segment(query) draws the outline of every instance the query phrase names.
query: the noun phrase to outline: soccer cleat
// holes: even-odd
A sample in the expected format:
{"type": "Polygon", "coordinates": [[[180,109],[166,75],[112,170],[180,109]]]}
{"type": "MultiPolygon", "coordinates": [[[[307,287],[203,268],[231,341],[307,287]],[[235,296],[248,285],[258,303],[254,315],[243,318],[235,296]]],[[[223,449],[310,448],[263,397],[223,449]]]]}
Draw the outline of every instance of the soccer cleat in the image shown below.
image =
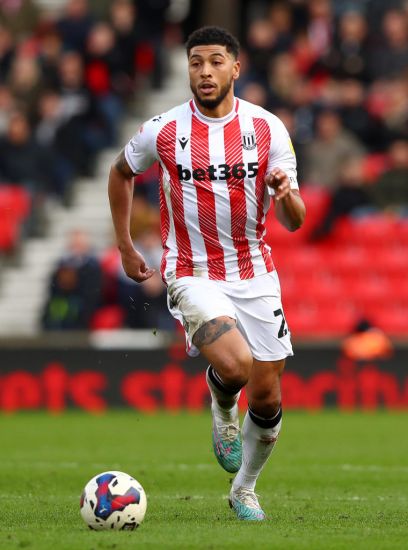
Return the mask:
{"type": "Polygon", "coordinates": [[[229,497],[229,505],[235,512],[238,519],[252,521],[262,521],[266,519],[265,513],[264,513],[259,504],[257,496],[253,491],[244,487],[239,487],[236,489],[232,488],[229,497]]]}
{"type": "Polygon", "coordinates": [[[242,446],[239,426],[238,409],[237,405],[235,405],[237,411],[236,422],[230,423],[222,423],[222,421],[212,410],[213,416],[213,423],[212,438],[214,454],[222,468],[228,472],[235,473],[240,469],[242,461],[242,446]]]}

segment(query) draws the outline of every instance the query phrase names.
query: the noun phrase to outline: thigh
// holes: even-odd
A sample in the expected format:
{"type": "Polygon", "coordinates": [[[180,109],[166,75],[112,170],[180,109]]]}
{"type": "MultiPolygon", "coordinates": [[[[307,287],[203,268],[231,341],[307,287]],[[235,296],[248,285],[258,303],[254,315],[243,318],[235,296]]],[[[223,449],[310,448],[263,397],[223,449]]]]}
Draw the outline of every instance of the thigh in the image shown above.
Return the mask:
{"type": "Polygon", "coordinates": [[[254,412],[268,418],[273,416],[278,411],[281,401],[281,391],[280,380],[285,364],[285,359],[274,361],[259,361],[255,359],[246,388],[247,397],[249,405],[254,412]]]}
{"type": "Polygon", "coordinates": [[[235,309],[232,302],[216,282],[193,277],[185,277],[176,281],[168,287],[169,307],[171,314],[182,323],[186,332],[187,350],[190,355],[196,355],[199,351],[211,363],[223,380],[235,384],[245,384],[252,364],[252,356],[246,341],[236,326],[235,309]]]}
{"type": "Polygon", "coordinates": [[[254,358],[262,362],[277,361],[293,355],[289,330],[283,310],[279,280],[275,271],[264,276],[258,277],[250,281],[248,291],[230,297],[235,307],[238,328],[246,338],[254,358]]]}
{"type": "Polygon", "coordinates": [[[217,286],[214,282],[207,279],[195,277],[183,277],[168,286],[168,307],[171,314],[182,323],[188,340],[191,345],[196,332],[205,324],[210,321],[219,317],[228,317],[235,320],[235,310],[232,302],[217,286]]]}
{"type": "Polygon", "coordinates": [[[207,360],[215,369],[221,377],[225,383],[241,387],[246,384],[253,364],[253,357],[246,341],[236,326],[235,320],[228,317],[218,317],[204,324],[195,334],[193,338],[193,344],[197,347],[207,360]]]}

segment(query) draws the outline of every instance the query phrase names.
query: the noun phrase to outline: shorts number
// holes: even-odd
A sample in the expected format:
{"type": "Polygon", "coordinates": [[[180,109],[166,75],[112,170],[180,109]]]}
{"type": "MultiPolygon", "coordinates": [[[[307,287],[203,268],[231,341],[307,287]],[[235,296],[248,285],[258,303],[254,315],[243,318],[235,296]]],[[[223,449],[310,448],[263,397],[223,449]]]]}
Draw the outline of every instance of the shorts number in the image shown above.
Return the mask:
{"type": "Polygon", "coordinates": [[[280,308],[274,311],[274,317],[282,316],[282,321],[279,330],[278,334],[278,338],[282,338],[288,334],[288,330],[285,318],[282,309],[281,310],[280,308]]]}

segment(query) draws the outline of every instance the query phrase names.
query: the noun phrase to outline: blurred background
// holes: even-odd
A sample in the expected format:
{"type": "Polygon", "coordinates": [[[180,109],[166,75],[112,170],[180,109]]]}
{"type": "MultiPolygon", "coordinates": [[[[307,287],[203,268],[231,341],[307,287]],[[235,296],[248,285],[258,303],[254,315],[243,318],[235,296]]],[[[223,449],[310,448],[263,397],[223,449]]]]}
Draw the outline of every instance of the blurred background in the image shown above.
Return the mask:
{"type": "MultiPolygon", "coordinates": [[[[226,0],[219,2],[212,0],[5,0],[0,3],[0,409],[81,407],[91,410],[126,404],[140,409],[202,407],[205,402],[204,362],[185,358],[183,336],[167,310],[165,288],[158,274],[140,286],[125,277],[114,241],[107,196],[107,177],[112,160],[143,121],[189,98],[186,57],[183,44],[191,31],[204,24],[223,25],[238,36],[242,44],[241,73],[235,95],[260,105],[279,116],[287,126],[296,151],[301,192],[307,207],[307,221],[302,229],[293,234],[280,227],[270,212],[267,237],[281,280],[284,306],[296,353],[284,377],[287,405],[298,408],[334,405],[347,408],[408,407],[408,274],[408,2],[404,0],[226,0]]],[[[158,171],[155,165],[136,180],[131,226],[133,240],[150,265],[159,268],[161,252],[158,204],[158,171]]]]}

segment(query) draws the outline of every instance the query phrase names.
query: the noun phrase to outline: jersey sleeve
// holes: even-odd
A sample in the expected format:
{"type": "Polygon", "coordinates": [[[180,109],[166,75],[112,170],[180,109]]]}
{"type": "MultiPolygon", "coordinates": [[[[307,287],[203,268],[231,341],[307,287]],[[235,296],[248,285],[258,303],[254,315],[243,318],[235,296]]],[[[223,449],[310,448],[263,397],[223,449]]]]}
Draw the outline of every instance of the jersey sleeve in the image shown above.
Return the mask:
{"type": "Polygon", "coordinates": [[[136,174],[142,173],[150,167],[157,158],[156,141],[156,133],[150,120],[142,125],[136,134],[129,140],[124,149],[125,158],[133,172],[136,174]]]}
{"type": "MultiPolygon", "coordinates": [[[[271,147],[269,153],[267,172],[268,173],[274,168],[279,168],[287,174],[292,189],[299,189],[298,180],[297,182],[296,156],[288,131],[280,119],[274,117],[270,124],[272,137],[271,142],[271,147]]],[[[274,195],[275,193],[274,189],[268,186],[268,191],[270,195],[274,195]]]]}

